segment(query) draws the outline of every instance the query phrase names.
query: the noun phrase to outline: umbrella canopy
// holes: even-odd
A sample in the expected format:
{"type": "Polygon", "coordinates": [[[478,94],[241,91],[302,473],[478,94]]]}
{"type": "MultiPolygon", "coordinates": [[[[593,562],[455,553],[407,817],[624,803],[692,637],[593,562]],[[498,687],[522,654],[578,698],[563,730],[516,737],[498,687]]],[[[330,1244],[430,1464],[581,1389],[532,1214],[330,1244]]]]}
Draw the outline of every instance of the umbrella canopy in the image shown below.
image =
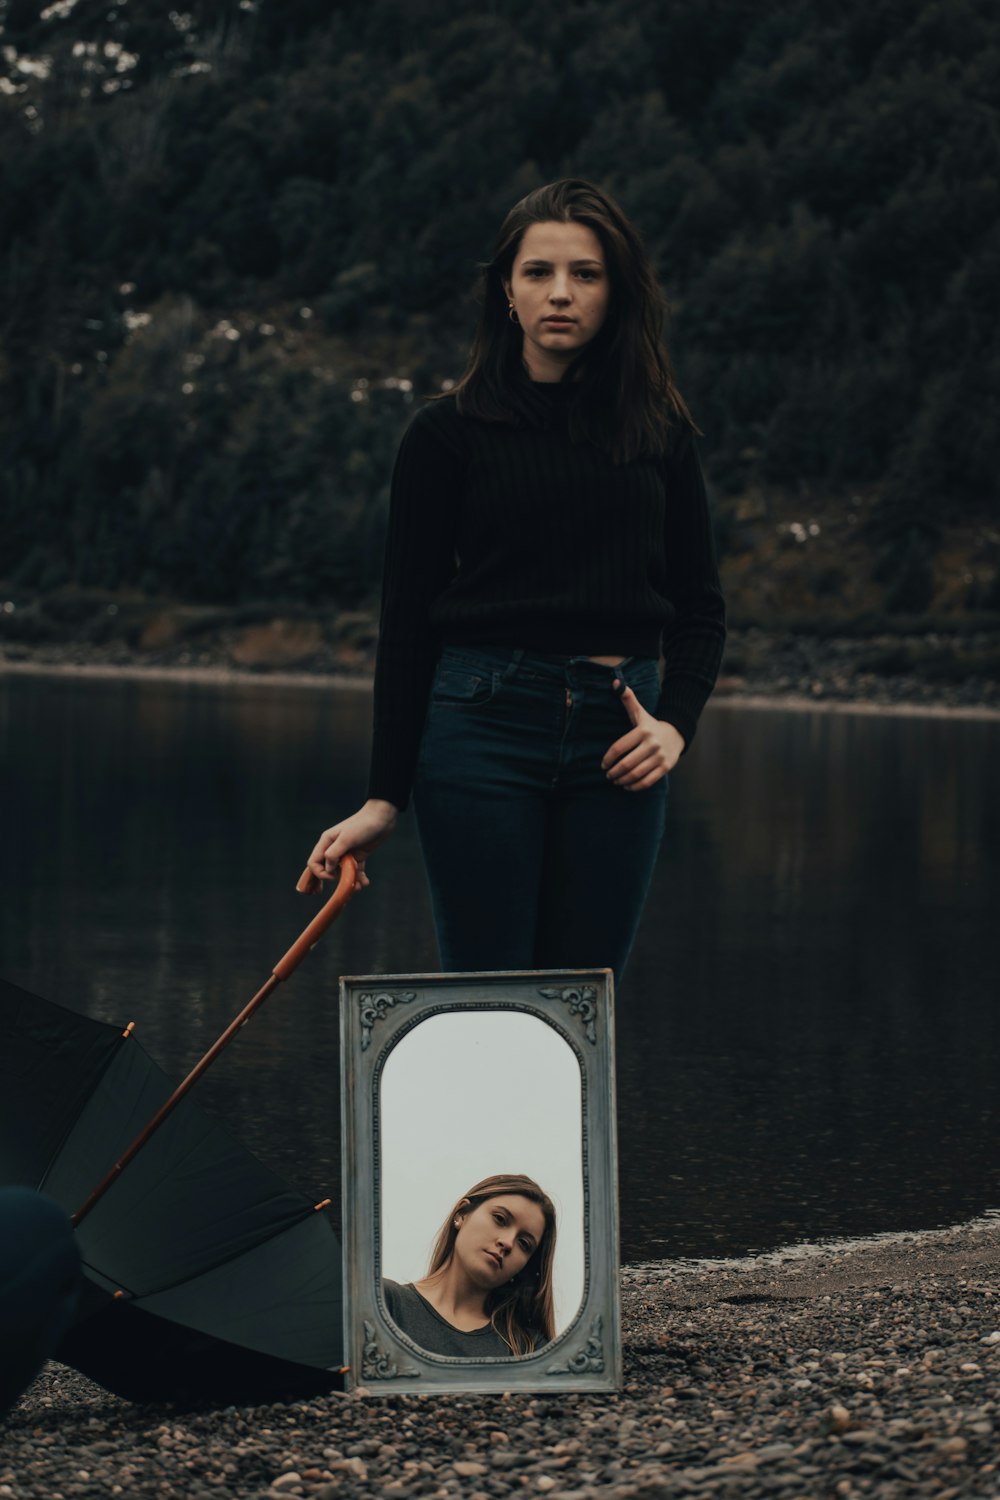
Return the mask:
{"type": "MultiPolygon", "coordinates": [[[[341,1252],[325,1214],[255,1158],[185,1096],[82,1220],[76,1232],[87,1282],[77,1322],[55,1355],[125,1398],[140,1400],[189,1398],[262,1400],[281,1393],[310,1394],[342,1384],[341,1252]]],[[[23,1184],[43,1191],[69,1213],[77,1209],[171,1096],[173,1085],[128,1031],[90,1020],[0,980],[0,1185],[23,1184]]]]}

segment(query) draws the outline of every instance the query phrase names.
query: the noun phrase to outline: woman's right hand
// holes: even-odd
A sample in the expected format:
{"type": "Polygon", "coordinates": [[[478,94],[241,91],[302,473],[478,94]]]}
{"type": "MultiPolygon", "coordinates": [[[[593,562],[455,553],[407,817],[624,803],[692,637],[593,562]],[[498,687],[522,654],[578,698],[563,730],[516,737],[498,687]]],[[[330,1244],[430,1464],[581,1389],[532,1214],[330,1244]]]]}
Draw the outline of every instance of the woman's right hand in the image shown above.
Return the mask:
{"type": "Polygon", "coordinates": [[[308,859],[308,868],[321,882],[333,879],[341,858],[350,852],[357,861],[357,877],[355,889],[367,887],[370,882],[365,870],[365,859],[391,834],[397,820],[398,810],[394,804],[381,799],[370,799],[356,813],[323,832],[308,859]]]}

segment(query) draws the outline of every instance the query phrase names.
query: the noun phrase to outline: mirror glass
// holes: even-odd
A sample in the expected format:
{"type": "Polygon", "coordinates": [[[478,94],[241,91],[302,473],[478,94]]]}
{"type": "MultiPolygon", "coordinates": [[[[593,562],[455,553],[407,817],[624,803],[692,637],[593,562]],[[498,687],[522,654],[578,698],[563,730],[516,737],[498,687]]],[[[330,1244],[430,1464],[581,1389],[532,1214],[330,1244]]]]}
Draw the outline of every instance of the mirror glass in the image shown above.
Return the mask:
{"type": "Polygon", "coordinates": [[[523,1175],[534,1179],[554,1203],[557,1227],[553,1285],[556,1336],[569,1326],[580,1309],[585,1285],[585,1242],[582,1145],[582,1097],[580,1064],[562,1036],[537,1016],[517,1011],[479,1009],[432,1015],[408,1030],[392,1048],[383,1067],[379,1103],[381,1159],[380,1262],[384,1278],[405,1287],[427,1275],[432,1248],[458,1203],[471,1187],[492,1175],[523,1175]]]}

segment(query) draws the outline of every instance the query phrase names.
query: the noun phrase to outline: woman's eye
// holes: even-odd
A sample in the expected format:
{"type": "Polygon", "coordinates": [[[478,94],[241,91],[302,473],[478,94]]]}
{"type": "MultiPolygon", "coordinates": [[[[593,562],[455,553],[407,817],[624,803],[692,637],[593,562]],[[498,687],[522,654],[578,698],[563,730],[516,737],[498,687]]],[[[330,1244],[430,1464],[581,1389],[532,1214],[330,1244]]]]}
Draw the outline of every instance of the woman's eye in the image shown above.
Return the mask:
{"type": "Polygon", "coordinates": [[[519,1243],[522,1251],[526,1254],[530,1254],[532,1249],[531,1243],[521,1240],[519,1243]]]}

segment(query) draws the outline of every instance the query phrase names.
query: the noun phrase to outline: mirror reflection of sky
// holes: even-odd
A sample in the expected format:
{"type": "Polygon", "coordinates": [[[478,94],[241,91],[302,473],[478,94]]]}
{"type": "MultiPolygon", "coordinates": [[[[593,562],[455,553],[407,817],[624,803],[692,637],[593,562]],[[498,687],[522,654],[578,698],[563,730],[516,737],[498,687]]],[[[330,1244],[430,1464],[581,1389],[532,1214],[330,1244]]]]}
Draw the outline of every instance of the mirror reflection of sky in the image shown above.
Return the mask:
{"type": "Polygon", "coordinates": [[[574,1317],[583,1295],[584,1270],[580,1071],[574,1052],[550,1025],[523,1012],[480,1011],[431,1016],[408,1032],[392,1050],[383,1068],[380,1097],[382,1172],[383,1275],[403,1284],[425,1276],[432,1245],[458,1199],[480,1180],[498,1173],[528,1175],[551,1197],[557,1212],[557,1241],[553,1285],[557,1331],[562,1331],[574,1317]]]}

